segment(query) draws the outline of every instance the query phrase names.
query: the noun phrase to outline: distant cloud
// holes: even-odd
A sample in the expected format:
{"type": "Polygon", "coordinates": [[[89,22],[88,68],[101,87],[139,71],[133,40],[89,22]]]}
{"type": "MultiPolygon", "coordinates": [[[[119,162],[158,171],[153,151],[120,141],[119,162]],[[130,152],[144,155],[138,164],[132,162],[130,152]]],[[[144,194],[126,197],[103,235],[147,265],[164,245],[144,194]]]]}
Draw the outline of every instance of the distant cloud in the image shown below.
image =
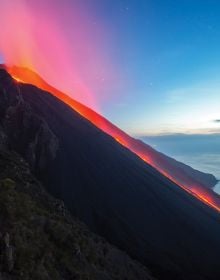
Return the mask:
{"type": "Polygon", "coordinates": [[[212,121],[215,123],[220,123],[220,119],[216,119],[212,121]]]}
{"type": "Polygon", "coordinates": [[[163,130],[157,131],[149,131],[145,133],[133,134],[134,137],[143,139],[146,137],[172,137],[197,136],[211,136],[213,135],[220,136],[220,129],[209,128],[205,128],[203,129],[199,129],[183,130],[182,132],[168,131],[163,130]]]}

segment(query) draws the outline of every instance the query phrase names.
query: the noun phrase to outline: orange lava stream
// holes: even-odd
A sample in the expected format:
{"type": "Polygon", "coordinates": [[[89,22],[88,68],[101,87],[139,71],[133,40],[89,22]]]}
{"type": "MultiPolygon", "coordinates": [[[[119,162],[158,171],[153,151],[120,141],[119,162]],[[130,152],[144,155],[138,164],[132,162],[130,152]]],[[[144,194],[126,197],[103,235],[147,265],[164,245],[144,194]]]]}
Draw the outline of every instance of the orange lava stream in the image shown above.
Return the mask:
{"type": "MultiPolygon", "coordinates": [[[[217,203],[212,197],[212,193],[207,189],[208,190],[204,189],[198,190],[198,187],[195,188],[191,187],[190,188],[190,189],[181,184],[171,176],[167,173],[160,169],[158,171],[167,178],[174,183],[183,189],[188,193],[194,196],[201,201],[207,205],[210,206],[219,212],[220,212],[220,210],[219,201],[217,203]]],[[[152,167],[156,168],[154,165],[144,158],[140,158],[144,161],[151,165],[152,167]]],[[[219,198],[217,199],[219,200],[219,198]]]]}
{"type": "Polygon", "coordinates": [[[188,193],[192,195],[207,205],[211,207],[220,212],[220,200],[219,196],[212,191],[204,187],[198,186],[187,186],[177,181],[172,175],[168,173],[157,165],[151,155],[145,150],[144,150],[139,141],[131,137],[127,134],[111,123],[106,119],[100,115],[84,105],[76,101],[67,95],[47,84],[42,78],[32,71],[28,69],[17,67],[6,67],[7,70],[18,83],[26,83],[34,85],[44,90],[49,92],[56,97],[61,100],[72,108],[99,128],[114,138],[118,142],[122,145],[129,149],[133,152],[144,161],[148,164],[155,168],[162,174],[177,185],[179,186],[188,193]]]}
{"type": "Polygon", "coordinates": [[[13,79],[17,81],[19,83],[26,83],[20,79],[16,77],[13,77],[13,79]]]}

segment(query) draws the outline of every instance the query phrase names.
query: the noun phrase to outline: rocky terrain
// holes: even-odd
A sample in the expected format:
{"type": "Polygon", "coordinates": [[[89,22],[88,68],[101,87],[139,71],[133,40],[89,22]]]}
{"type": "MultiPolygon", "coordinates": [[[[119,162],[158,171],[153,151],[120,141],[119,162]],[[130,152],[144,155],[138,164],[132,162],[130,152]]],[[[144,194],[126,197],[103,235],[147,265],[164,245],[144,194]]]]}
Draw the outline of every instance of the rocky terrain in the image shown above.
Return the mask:
{"type": "Polygon", "coordinates": [[[119,279],[117,280],[128,279],[153,280],[146,268],[129,258],[126,254],[111,246],[103,239],[89,231],[85,225],[81,223],[76,219],[72,218],[62,201],[52,198],[30,172],[28,164],[19,156],[16,153],[0,151],[0,280],[18,279],[25,280],[33,279],[40,280],[52,279],[56,280],[67,279],[98,279],[102,280],[119,279]]]}

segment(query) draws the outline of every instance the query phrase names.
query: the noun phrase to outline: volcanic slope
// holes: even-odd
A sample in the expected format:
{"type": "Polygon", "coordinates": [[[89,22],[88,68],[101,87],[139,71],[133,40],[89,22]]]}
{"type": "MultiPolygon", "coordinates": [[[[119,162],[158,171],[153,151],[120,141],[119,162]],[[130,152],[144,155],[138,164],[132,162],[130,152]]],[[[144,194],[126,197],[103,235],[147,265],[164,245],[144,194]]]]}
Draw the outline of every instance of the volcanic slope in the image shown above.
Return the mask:
{"type": "Polygon", "coordinates": [[[6,67],[13,77],[19,81],[32,84],[42,89],[50,92],[63,101],[103,131],[110,135],[122,144],[128,148],[148,163],[157,169],[163,174],[170,177],[176,183],[194,191],[204,189],[203,187],[212,188],[217,184],[217,180],[213,175],[204,173],[194,169],[165,155],[165,154],[160,153],[145,143],[130,136],[99,114],[93,110],[71,98],[67,95],[56,89],[43,80],[39,75],[27,68],[17,67],[16,66],[10,67],[2,66],[6,67]]]}
{"type": "Polygon", "coordinates": [[[0,75],[0,115],[1,119],[0,136],[2,148],[14,150],[24,156],[29,163],[34,173],[44,184],[49,192],[58,198],[63,200],[71,212],[87,224],[94,231],[105,237],[112,243],[124,250],[150,268],[159,279],[220,279],[219,261],[220,253],[220,224],[219,213],[179,187],[142,160],[110,136],[104,133],[90,122],[59,100],[47,92],[28,84],[17,83],[2,69],[0,75]]]}

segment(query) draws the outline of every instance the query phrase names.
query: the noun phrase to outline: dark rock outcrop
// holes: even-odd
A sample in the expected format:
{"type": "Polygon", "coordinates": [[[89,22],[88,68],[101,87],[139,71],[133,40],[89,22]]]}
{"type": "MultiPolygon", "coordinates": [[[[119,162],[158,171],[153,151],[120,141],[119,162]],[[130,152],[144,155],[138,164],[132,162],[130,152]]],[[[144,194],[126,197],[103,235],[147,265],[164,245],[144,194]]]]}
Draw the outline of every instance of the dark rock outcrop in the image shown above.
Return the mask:
{"type": "Polygon", "coordinates": [[[1,271],[12,272],[13,268],[14,268],[15,258],[14,247],[11,245],[10,240],[10,236],[8,232],[7,231],[4,235],[0,233],[0,269],[1,271]]]}
{"type": "Polygon", "coordinates": [[[47,124],[42,118],[35,114],[33,112],[29,104],[25,102],[18,86],[13,83],[9,75],[2,71],[1,74],[1,78],[4,79],[5,83],[0,100],[0,111],[1,119],[0,142],[2,147],[7,147],[20,153],[23,154],[33,169],[37,172],[41,172],[47,168],[48,162],[53,160],[56,156],[56,154],[59,144],[57,138],[50,129],[47,124]]]}

